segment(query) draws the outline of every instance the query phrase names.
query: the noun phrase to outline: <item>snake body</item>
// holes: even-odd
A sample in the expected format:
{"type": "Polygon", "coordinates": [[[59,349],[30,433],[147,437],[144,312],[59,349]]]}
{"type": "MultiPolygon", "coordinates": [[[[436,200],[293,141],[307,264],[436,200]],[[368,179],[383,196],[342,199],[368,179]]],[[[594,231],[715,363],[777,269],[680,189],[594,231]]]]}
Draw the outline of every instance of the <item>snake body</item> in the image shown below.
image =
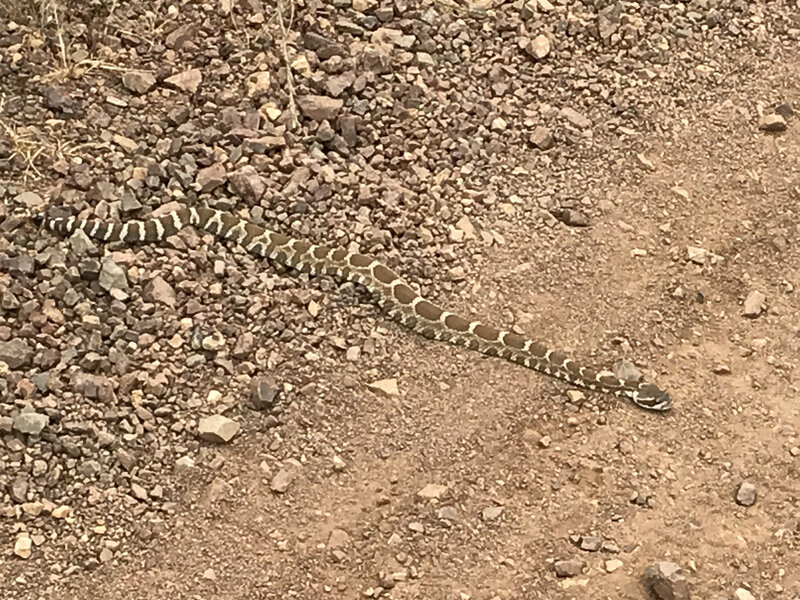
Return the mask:
{"type": "Polygon", "coordinates": [[[252,254],[311,275],[326,274],[337,279],[358,283],[366,287],[389,317],[423,336],[475,350],[489,356],[504,358],[544,374],[586,389],[610,393],[629,399],[638,406],[649,410],[664,411],[671,407],[671,399],[668,393],[655,385],[641,380],[622,379],[607,371],[596,371],[582,365],[536,341],[468,319],[447,311],[422,297],[401,277],[381,262],[365,255],[311,243],[271,231],[228,212],[207,208],[186,207],[148,220],[106,221],[73,217],[43,217],[39,219],[47,229],[58,235],[67,236],[80,229],[90,237],[107,242],[116,241],[127,243],[158,242],[176,234],[184,227],[189,226],[207,231],[218,239],[235,241],[252,254]]]}

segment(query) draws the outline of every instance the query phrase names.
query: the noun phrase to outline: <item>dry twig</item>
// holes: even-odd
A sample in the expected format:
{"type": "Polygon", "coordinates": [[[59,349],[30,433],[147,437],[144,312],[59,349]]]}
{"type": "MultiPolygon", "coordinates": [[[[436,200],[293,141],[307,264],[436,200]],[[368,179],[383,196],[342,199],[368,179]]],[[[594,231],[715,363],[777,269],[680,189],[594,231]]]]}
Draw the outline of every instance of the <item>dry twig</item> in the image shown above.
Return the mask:
{"type": "Polygon", "coordinates": [[[288,48],[288,34],[293,24],[295,13],[295,9],[294,0],[288,0],[289,6],[289,15],[287,20],[284,19],[283,5],[285,0],[277,0],[277,12],[278,22],[281,33],[280,43],[282,56],[286,69],[286,88],[288,96],[288,108],[290,116],[290,129],[296,129],[299,125],[297,114],[297,108],[295,100],[295,94],[292,67],[289,57],[288,48]]]}

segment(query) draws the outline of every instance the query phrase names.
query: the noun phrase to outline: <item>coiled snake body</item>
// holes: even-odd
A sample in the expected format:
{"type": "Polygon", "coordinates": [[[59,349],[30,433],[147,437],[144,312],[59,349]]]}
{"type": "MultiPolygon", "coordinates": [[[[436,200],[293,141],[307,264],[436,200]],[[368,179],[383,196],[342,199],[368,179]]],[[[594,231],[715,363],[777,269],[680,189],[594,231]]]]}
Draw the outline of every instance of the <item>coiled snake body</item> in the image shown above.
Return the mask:
{"type": "Polygon", "coordinates": [[[46,228],[58,235],[67,236],[80,229],[90,237],[104,241],[119,241],[127,243],[157,242],[175,234],[187,225],[205,230],[220,239],[235,241],[253,254],[312,275],[324,274],[365,286],[388,316],[423,336],[476,350],[488,356],[497,356],[584,388],[610,393],[630,399],[638,406],[651,410],[663,411],[671,408],[670,394],[651,383],[620,378],[609,372],[597,372],[547,348],[543,343],[467,319],[447,311],[425,299],[397,274],[380,262],[368,256],[295,239],[266,229],[230,213],[213,209],[186,207],[159,217],[141,221],[137,220],[108,222],[72,217],[38,217],[46,228]]]}

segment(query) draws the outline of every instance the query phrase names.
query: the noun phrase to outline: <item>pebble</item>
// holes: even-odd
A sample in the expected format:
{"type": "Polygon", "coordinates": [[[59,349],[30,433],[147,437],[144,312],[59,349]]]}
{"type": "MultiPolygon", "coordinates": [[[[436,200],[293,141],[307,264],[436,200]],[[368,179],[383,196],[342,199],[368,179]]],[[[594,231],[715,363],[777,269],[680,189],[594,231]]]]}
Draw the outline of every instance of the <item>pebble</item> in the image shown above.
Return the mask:
{"type": "Polygon", "coordinates": [[[226,338],[220,332],[215,332],[212,334],[202,338],[201,345],[204,350],[215,352],[224,348],[227,342],[226,338]]]}
{"type": "Polygon", "coordinates": [[[146,94],[148,92],[156,86],[157,81],[155,77],[152,73],[143,71],[130,71],[123,74],[122,79],[122,83],[128,90],[140,95],[146,94]]]}
{"type": "Polygon", "coordinates": [[[541,60],[547,57],[551,51],[551,43],[548,37],[542,34],[531,40],[524,39],[520,41],[521,48],[532,58],[536,60],[541,60]]]}
{"type": "Polygon", "coordinates": [[[198,424],[198,434],[200,438],[206,441],[218,443],[227,443],[234,437],[239,430],[240,426],[237,422],[222,415],[214,415],[207,417],[201,418],[198,424]]]}
{"type": "Polygon", "coordinates": [[[236,194],[241,198],[249,202],[257,203],[265,193],[267,186],[265,181],[254,167],[247,165],[231,174],[230,179],[231,186],[236,194]]]}
{"type": "Polygon", "coordinates": [[[756,600],[754,595],[749,591],[743,588],[737,588],[734,593],[734,600],[756,600]]]}
{"type": "Polygon", "coordinates": [[[529,136],[529,141],[535,146],[541,150],[550,150],[554,145],[554,138],[552,132],[549,128],[542,126],[537,126],[529,136]]]}
{"type": "Polygon", "coordinates": [[[173,309],[176,304],[176,294],[173,288],[162,277],[157,275],[153,278],[144,286],[142,296],[147,302],[153,302],[163,304],[173,309]]]}
{"type": "Polygon", "coordinates": [[[581,536],[579,546],[582,550],[590,552],[596,552],[600,550],[603,544],[602,538],[595,536],[581,536]]]}
{"type": "Polygon", "coordinates": [[[367,384],[367,387],[372,390],[380,393],[388,397],[395,397],[399,395],[398,383],[395,378],[386,379],[380,380],[367,384]]]}
{"type": "Polygon", "coordinates": [[[570,107],[565,107],[560,110],[560,116],[564,117],[570,124],[580,129],[586,129],[591,127],[592,123],[588,118],[570,107]]]}
{"type": "Polygon", "coordinates": [[[98,279],[99,286],[108,292],[114,290],[128,290],[128,283],[126,271],[110,257],[106,257],[102,261],[98,279]]]}
{"type": "Polygon", "coordinates": [[[761,315],[766,308],[766,297],[761,291],[754,290],[748,294],[744,302],[743,315],[749,318],[755,318],[761,315]]]}
{"type": "Polygon", "coordinates": [[[39,435],[49,423],[49,418],[47,415],[34,412],[31,408],[30,410],[20,412],[13,420],[13,429],[19,433],[31,435],[39,435]]]}
{"type": "Polygon", "coordinates": [[[482,512],[482,517],[484,521],[494,521],[498,519],[501,515],[505,507],[499,506],[492,506],[485,508],[482,512]]]}
{"type": "Polygon", "coordinates": [[[14,202],[23,205],[29,209],[34,210],[45,208],[46,201],[37,193],[30,191],[25,191],[14,197],[14,202]]]}
{"type": "Polygon", "coordinates": [[[759,129],[768,132],[784,132],[787,128],[787,123],[785,119],[782,115],[773,113],[774,114],[769,114],[762,117],[759,122],[759,129]]]}
{"type": "Polygon", "coordinates": [[[604,568],[609,573],[615,572],[623,566],[623,562],[618,559],[609,559],[605,561],[604,568]]]}
{"type": "Polygon", "coordinates": [[[28,367],[30,365],[34,355],[34,349],[24,340],[20,338],[15,338],[10,341],[0,341],[0,362],[5,363],[9,369],[16,370],[28,367]]]}
{"type": "Polygon", "coordinates": [[[291,484],[296,478],[298,473],[296,468],[281,468],[272,479],[270,486],[271,490],[277,493],[285,493],[291,484]]]}
{"type": "Polygon", "coordinates": [[[439,484],[429,483],[416,493],[420,498],[429,499],[438,499],[442,497],[447,491],[447,486],[439,484]]]}
{"type": "Polygon", "coordinates": [[[28,559],[32,553],[32,541],[27,533],[21,533],[16,539],[13,551],[15,555],[23,559],[28,559]]]}
{"type": "Polygon", "coordinates": [[[314,95],[306,95],[298,98],[297,102],[303,115],[314,121],[319,122],[326,120],[331,121],[337,117],[344,104],[343,100],[326,96],[314,95]]]}
{"type": "Polygon", "coordinates": [[[690,596],[687,580],[682,570],[677,564],[667,561],[659,561],[647,567],[644,576],[644,580],[658,599],[663,600],[689,600],[690,596]]]}
{"type": "Polygon", "coordinates": [[[203,79],[202,72],[198,69],[192,69],[175,74],[165,79],[164,83],[173,88],[193,95],[198,89],[203,79]]]}
{"type": "Polygon", "coordinates": [[[223,185],[227,179],[227,172],[223,163],[216,163],[198,171],[196,177],[196,185],[201,193],[207,193],[223,185]]]}
{"type": "Polygon", "coordinates": [[[757,499],[757,491],[754,485],[750,482],[745,481],[740,484],[737,490],[735,498],[737,504],[747,507],[754,505],[757,499]]]}
{"type": "Polygon", "coordinates": [[[279,394],[280,390],[276,382],[272,377],[266,376],[260,376],[253,379],[251,385],[250,402],[256,410],[267,410],[273,407],[279,394]]]}
{"type": "Polygon", "coordinates": [[[578,559],[566,559],[564,560],[559,560],[554,563],[554,569],[557,576],[564,578],[577,576],[581,574],[585,565],[585,561],[578,559]]]}

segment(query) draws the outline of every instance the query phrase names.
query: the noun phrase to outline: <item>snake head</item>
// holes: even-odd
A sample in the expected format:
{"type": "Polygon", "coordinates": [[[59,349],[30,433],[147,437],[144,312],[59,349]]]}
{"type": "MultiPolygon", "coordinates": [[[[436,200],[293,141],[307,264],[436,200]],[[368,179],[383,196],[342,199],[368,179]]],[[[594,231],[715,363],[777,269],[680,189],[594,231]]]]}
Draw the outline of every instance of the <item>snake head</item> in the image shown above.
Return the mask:
{"type": "Polygon", "coordinates": [[[647,383],[642,383],[633,393],[631,397],[633,401],[636,405],[648,410],[661,411],[665,411],[670,409],[672,404],[672,399],[666,391],[662,390],[653,384],[647,383]]]}

